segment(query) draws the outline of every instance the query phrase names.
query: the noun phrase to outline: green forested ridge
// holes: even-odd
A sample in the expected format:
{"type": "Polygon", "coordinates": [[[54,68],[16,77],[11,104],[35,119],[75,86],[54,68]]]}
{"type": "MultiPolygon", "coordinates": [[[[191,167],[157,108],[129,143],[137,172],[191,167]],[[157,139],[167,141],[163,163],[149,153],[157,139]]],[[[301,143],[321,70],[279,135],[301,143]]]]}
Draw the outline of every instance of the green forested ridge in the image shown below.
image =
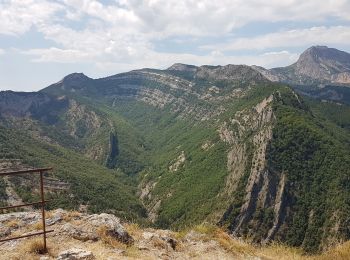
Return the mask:
{"type": "Polygon", "coordinates": [[[336,125],[331,126],[327,123],[317,118],[307,110],[299,109],[279,101],[274,107],[277,117],[273,138],[269,148],[268,159],[270,167],[277,171],[286,173],[288,181],[286,193],[288,197],[287,202],[290,212],[287,216],[288,228],[282,240],[294,246],[302,246],[309,251],[314,251],[318,250],[321,242],[327,234],[332,232],[335,222],[339,223],[340,238],[349,239],[350,194],[348,185],[350,178],[350,165],[349,146],[341,141],[344,137],[338,134],[339,129],[336,125]]]}
{"type": "MultiPolygon", "coordinates": [[[[350,198],[348,183],[350,179],[350,163],[349,146],[350,134],[344,125],[349,123],[346,111],[349,107],[328,103],[320,104],[313,100],[297,98],[289,89],[279,88],[273,106],[273,110],[276,117],[272,140],[269,144],[266,157],[268,164],[267,168],[272,173],[271,177],[286,174],[286,188],[282,202],[285,206],[281,214],[283,221],[275,239],[285,242],[293,246],[300,246],[310,253],[320,250],[327,242],[328,236],[342,241],[350,238],[349,222],[350,198]],[[334,111],[338,111],[339,117],[330,116],[334,111]]],[[[273,226],[274,219],[273,206],[259,209],[253,214],[251,221],[241,227],[242,233],[252,234],[250,230],[254,227],[254,238],[258,241],[262,238],[267,236],[268,232],[273,226]]],[[[250,173],[242,177],[235,192],[233,201],[220,223],[231,225],[229,229],[234,229],[237,224],[235,220],[239,214],[243,203],[245,184],[250,173]]]]}

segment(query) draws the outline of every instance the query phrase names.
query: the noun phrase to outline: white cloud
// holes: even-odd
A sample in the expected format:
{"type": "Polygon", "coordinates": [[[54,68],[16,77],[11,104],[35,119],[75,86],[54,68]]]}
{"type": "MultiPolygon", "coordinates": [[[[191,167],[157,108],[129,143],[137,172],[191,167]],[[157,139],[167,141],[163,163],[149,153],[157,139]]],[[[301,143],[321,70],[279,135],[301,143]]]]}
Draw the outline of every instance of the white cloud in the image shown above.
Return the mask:
{"type": "Polygon", "coordinates": [[[0,33],[11,34],[21,34],[29,30],[31,26],[36,26],[42,24],[50,24],[54,21],[59,22],[63,11],[66,19],[78,20],[85,16],[103,21],[109,26],[113,26],[122,31],[129,30],[134,33],[146,34],[150,37],[164,37],[176,35],[188,35],[195,36],[228,34],[234,29],[249,23],[263,21],[267,22],[290,21],[323,21],[328,18],[349,21],[350,1],[342,0],[283,0],[271,0],[267,1],[255,0],[173,0],[119,0],[113,5],[104,5],[100,2],[95,0],[60,0],[56,1],[42,0],[0,0],[0,16],[1,20],[0,33]]]}
{"type": "Polygon", "coordinates": [[[2,49],[0,49],[0,55],[6,54],[4,53],[6,52],[2,49]]]}
{"type": "Polygon", "coordinates": [[[350,20],[350,16],[348,14],[350,10],[350,2],[343,0],[310,0],[306,1],[302,0],[271,0],[267,1],[255,0],[220,0],[215,1],[211,0],[169,0],[165,1],[157,0],[146,0],[142,1],[134,0],[127,1],[123,1],[125,8],[132,11],[143,23],[147,31],[153,33],[159,37],[163,37],[171,35],[217,35],[229,33],[234,29],[249,23],[263,21],[267,22],[290,21],[322,21],[330,17],[346,20],[350,20]]]}
{"type": "Polygon", "coordinates": [[[89,55],[89,53],[82,52],[77,50],[63,49],[56,48],[52,47],[53,48],[43,49],[32,49],[28,51],[24,51],[23,54],[31,55],[35,57],[32,61],[37,62],[49,62],[68,63],[72,63],[84,61],[84,60],[87,61],[92,58],[94,58],[89,55]]]}
{"type": "Polygon", "coordinates": [[[331,27],[314,27],[305,29],[301,29],[278,32],[250,38],[239,38],[227,43],[202,46],[202,49],[226,51],[249,50],[253,49],[257,50],[261,50],[269,48],[284,47],[295,47],[324,44],[325,45],[349,43],[350,41],[350,27],[346,26],[335,26],[331,27]]]}
{"type": "Polygon", "coordinates": [[[93,0],[64,0],[63,2],[70,8],[75,11],[76,14],[81,14],[83,13],[90,16],[103,20],[107,22],[121,25],[125,25],[136,24],[140,22],[139,18],[135,14],[132,9],[125,8],[125,6],[122,7],[117,5],[110,6],[105,6],[101,3],[97,1],[93,0]]]}
{"type": "Polygon", "coordinates": [[[256,37],[234,39],[234,30],[252,22],[282,22],[295,21],[300,22],[309,21],[321,23],[326,20],[349,21],[350,1],[342,0],[271,0],[267,1],[255,0],[144,0],[118,0],[114,4],[104,5],[98,0],[0,0],[0,34],[21,35],[33,28],[44,36],[52,46],[45,48],[30,47],[21,53],[29,56],[34,62],[89,63],[100,69],[113,69],[121,71],[143,67],[165,67],[177,62],[199,64],[253,64],[270,67],[290,64],[296,60],[297,55],[286,51],[256,55],[223,55],[223,51],[230,51],[273,48],[286,49],[291,46],[302,46],[316,44],[348,43],[350,39],[350,27],[343,26],[321,27],[278,32],[256,37]],[[234,40],[228,43],[202,47],[209,53],[202,55],[191,53],[174,53],[170,48],[164,52],[157,52],[153,42],[177,36],[190,40],[196,38],[200,43],[201,37],[215,37],[219,38],[224,35],[234,40]]]}
{"type": "Polygon", "coordinates": [[[57,12],[63,9],[63,6],[59,4],[43,0],[0,0],[0,34],[20,35],[28,31],[32,26],[44,23],[49,20],[54,20],[57,12]]]}

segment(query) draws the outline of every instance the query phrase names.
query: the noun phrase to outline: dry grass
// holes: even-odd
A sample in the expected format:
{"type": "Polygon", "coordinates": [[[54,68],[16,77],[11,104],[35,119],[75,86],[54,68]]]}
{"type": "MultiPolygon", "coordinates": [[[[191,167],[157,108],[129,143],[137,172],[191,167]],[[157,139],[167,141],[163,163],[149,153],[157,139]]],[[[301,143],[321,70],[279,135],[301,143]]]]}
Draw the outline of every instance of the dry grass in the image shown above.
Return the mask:
{"type": "Polygon", "coordinates": [[[34,231],[41,230],[43,229],[43,225],[42,221],[39,221],[35,223],[27,226],[26,229],[28,231],[34,231]]]}
{"type": "Polygon", "coordinates": [[[53,211],[45,211],[45,218],[47,218],[48,219],[53,217],[53,211]]]}
{"type": "MultiPolygon", "coordinates": [[[[200,240],[206,241],[213,240],[218,242],[221,248],[233,255],[237,257],[253,256],[260,257],[263,259],[293,260],[302,259],[304,260],[311,259],[310,257],[303,255],[302,250],[294,248],[289,247],[275,243],[265,247],[258,247],[249,242],[234,238],[228,234],[228,233],[214,225],[202,224],[193,228],[193,230],[201,234],[206,235],[200,240]]],[[[180,237],[184,237],[188,232],[188,230],[182,231],[176,236],[180,237]]],[[[324,258],[325,260],[330,258],[324,258]]],[[[344,258],[345,259],[350,259],[350,258],[344,258]]],[[[339,259],[343,260],[343,258],[339,259]]],[[[349,248],[350,250],[350,243],[349,248]]]]}
{"type": "Polygon", "coordinates": [[[126,230],[134,239],[138,239],[141,238],[143,232],[142,228],[138,225],[140,224],[135,223],[131,223],[129,224],[123,224],[126,230]]]}
{"type": "Polygon", "coordinates": [[[153,247],[157,248],[158,249],[166,249],[168,247],[166,242],[163,240],[157,237],[153,237],[152,239],[152,243],[153,247]]]}
{"type": "Polygon", "coordinates": [[[191,231],[194,231],[202,235],[206,235],[203,238],[206,240],[210,240],[211,238],[211,236],[217,228],[216,226],[209,224],[204,224],[206,223],[191,227],[187,227],[175,233],[174,235],[176,239],[181,240],[185,238],[191,231]]]}
{"type": "Polygon", "coordinates": [[[175,233],[174,235],[177,240],[181,240],[185,238],[187,234],[191,231],[189,228],[185,228],[187,229],[180,230],[180,231],[175,233]]]}
{"type": "Polygon", "coordinates": [[[222,248],[224,248],[226,251],[231,253],[235,255],[254,255],[256,251],[256,248],[250,244],[242,241],[241,240],[232,238],[228,233],[218,228],[217,229],[213,231],[213,233],[212,238],[218,242],[222,248]]]}
{"type": "Polygon", "coordinates": [[[193,230],[199,233],[211,236],[212,235],[218,230],[218,227],[214,225],[208,224],[207,224],[203,223],[205,224],[201,224],[194,227],[193,230]]]}
{"type": "Polygon", "coordinates": [[[71,220],[79,218],[81,215],[81,213],[77,211],[69,211],[68,213],[63,216],[63,220],[67,222],[70,222],[71,220]]]}
{"type": "Polygon", "coordinates": [[[326,260],[330,259],[335,260],[349,260],[350,258],[350,241],[349,241],[330,249],[321,255],[316,257],[313,257],[314,260],[318,259],[322,260],[326,260]]]}
{"type": "Polygon", "coordinates": [[[97,233],[101,240],[104,244],[109,246],[113,248],[117,248],[125,250],[126,248],[127,250],[127,246],[108,234],[106,226],[102,226],[98,228],[97,233]]]}
{"type": "Polygon", "coordinates": [[[302,250],[296,248],[290,247],[276,243],[272,243],[272,244],[265,247],[261,247],[256,249],[255,255],[259,256],[266,259],[270,259],[291,260],[296,260],[301,259],[305,260],[309,259],[309,257],[303,254],[302,250]]]}
{"type": "Polygon", "coordinates": [[[41,254],[42,254],[46,253],[44,247],[43,240],[38,238],[34,238],[36,239],[30,239],[25,241],[20,249],[24,251],[23,252],[36,255],[41,254]]]}
{"type": "Polygon", "coordinates": [[[192,229],[195,231],[206,236],[201,239],[205,241],[212,240],[213,240],[217,241],[220,245],[223,248],[227,251],[235,254],[239,253],[240,254],[252,254],[255,250],[255,248],[250,244],[234,238],[232,237],[226,232],[222,229],[214,225],[204,223],[196,226],[192,229]]]}
{"type": "Polygon", "coordinates": [[[195,227],[193,230],[206,236],[205,240],[211,239],[217,241],[223,249],[237,256],[255,256],[263,258],[261,259],[282,260],[350,260],[350,241],[344,243],[332,248],[325,252],[317,255],[306,255],[301,249],[290,247],[277,243],[273,243],[267,246],[261,247],[255,246],[248,242],[237,239],[232,237],[223,230],[215,226],[203,224],[195,227]]]}
{"type": "Polygon", "coordinates": [[[140,259],[140,253],[138,249],[139,248],[137,248],[134,246],[130,246],[126,248],[125,252],[125,256],[132,258],[136,258],[140,259]]]}
{"type": "Polygon", "coordinates": [[[19,220],[15,219],[11,220],[4,224],[8,227],[14,229],[19,227],[21,223],[19,220]]]}

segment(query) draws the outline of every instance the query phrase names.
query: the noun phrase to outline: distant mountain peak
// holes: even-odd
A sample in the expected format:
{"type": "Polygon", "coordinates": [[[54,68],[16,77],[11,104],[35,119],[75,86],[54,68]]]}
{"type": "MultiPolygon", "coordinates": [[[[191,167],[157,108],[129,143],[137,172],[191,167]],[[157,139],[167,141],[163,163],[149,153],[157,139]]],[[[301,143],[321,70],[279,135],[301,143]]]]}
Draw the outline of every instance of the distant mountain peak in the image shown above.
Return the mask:
{"type": "Polygon", "coordinates": [[[58,82],[51,85],[46,88],[45,88],[40,92],[45,92],[49,89],[54,89],[58,88],[65,89],[69,89],[74,92],[76,89],[80,89],[84,87],[94,80],[83,73],[71,73],[64,77],[63,79],[58,82]]]}
{"type": "Polygon", "coordinates": [[[180,63],[176,63],[174,64],[168,68],[167,69],[167,70],[178,71],[187,71],[192,72],[196,70],[197,70],[198,67],[193,65],[191,65],[180,63]]]}
{"type": "Polygon", "coordinates": [[[296,85],[313,85],[336,84],[350,84],[350,55],[349,53],[325,46],[312,46],[304,51],[300,56],[296,63],[286,67],[282,68],[271,69],[270,72],[279,78],[281,81],[296,85]]]}
{"type": "Polygon", "coordinates": [[[59,83],[67,87],[75,87],[79,86],[80,87],[86,83],[93,80],[84,74],[82,73],[73,73],[64,77],[59,83]]]}
{"type": "MultiPolygon", "coordinates": [[[[339,63],[346,65],[346,70],[350,70],[350,54],[346,52],[333,48],[330,48],[326,46],[312,46],[306,50],[301,54],[297,63],[302,61],[306,59],[310,60],[312,59],[317,62],[320,63],[324,62],[327,63],[339,63]]],[[[328,66],[330,65],[328,64],[324,64],[328,66]]]]}
{"type": "Polygon", "coordinates": [[[72,73],[66,76],[61,80],[64,82],[70,81],[81,80],[88,80],[92,79],[90,78],[83,73],[72,73]]]}
{"type": "Polygon", "coordinates": [[[312,46],[306,50],[312,49],[315,50],[322,50],[329,49],[329,47],[324,45],[314,45],[316,46],[312,46]]]}

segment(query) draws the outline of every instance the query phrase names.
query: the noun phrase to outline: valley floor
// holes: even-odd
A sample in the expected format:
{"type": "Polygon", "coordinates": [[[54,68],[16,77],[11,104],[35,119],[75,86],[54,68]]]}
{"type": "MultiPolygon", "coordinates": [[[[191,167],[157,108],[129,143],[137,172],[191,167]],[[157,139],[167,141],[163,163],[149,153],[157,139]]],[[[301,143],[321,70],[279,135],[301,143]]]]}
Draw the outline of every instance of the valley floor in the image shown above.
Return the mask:
{"type": "MultiPolygon", "coordinates": [[[[48,234],[48,254],[42,256],[38,253],[42,247],[42,237],[5,242],[0,244],[0,259],[38,259],[42,260],[55,259],[63,260],[72,259],[195,259],[275,259],[302,259],[306,260],[323,259],[350,259],[350,241],[320,255],[314,256],[305,256],[299,250],[275,244],[264,247],[257,247],[232,237],[219,228],[208,225],[200,225],[188,230],[177,232],[147,228],[142,228],[135,224],[121,223],[119,219],[110,214],[90,215],[83,213],[66,211],[58,209],[47,213],[47,221],[48,229],[54,229],[53,233],[48,234]]],[[[40,212],[33,211],[4,214],[0,214],[0,238],[8,237],[35,232],[41,229],[40,212]]]]}

